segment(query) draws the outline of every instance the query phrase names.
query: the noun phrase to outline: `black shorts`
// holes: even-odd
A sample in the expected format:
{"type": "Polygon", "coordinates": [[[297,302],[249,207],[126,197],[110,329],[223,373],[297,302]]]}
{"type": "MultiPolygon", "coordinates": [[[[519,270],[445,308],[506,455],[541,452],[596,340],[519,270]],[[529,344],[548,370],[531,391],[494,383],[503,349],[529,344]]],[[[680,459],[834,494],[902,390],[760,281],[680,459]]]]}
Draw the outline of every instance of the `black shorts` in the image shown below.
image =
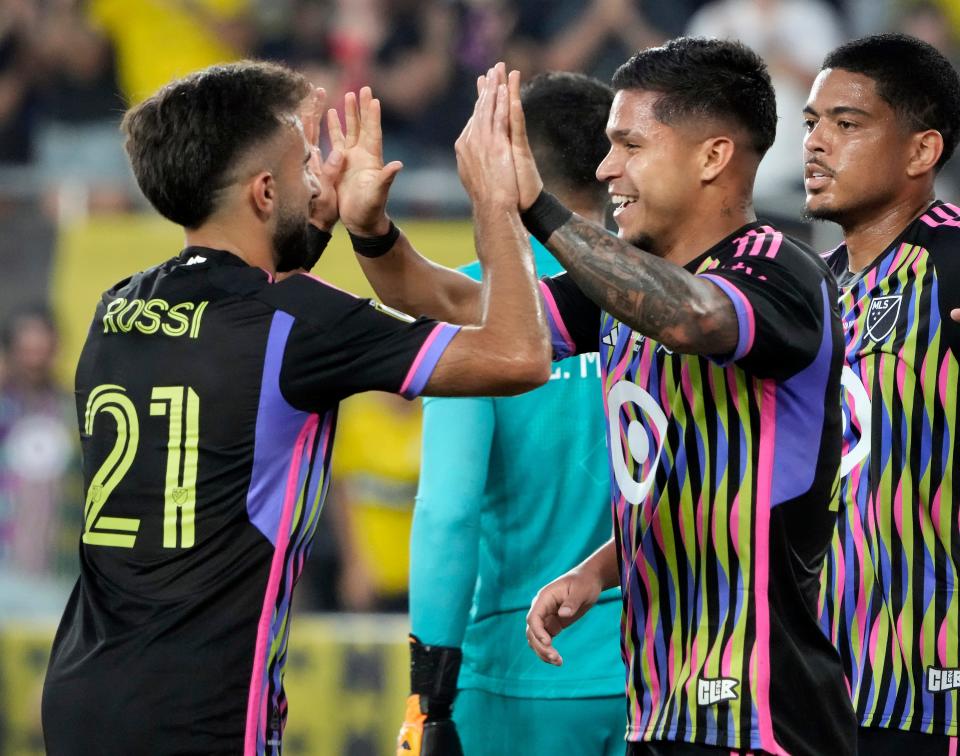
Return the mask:
{"type": "Polygon", "coordinates": [[[858,756],[960,756],[960,749],[958,749],[958,738],[942,735],[933,735],[899,730],[891,728],[861,727],[858,732],[858,756]]]}

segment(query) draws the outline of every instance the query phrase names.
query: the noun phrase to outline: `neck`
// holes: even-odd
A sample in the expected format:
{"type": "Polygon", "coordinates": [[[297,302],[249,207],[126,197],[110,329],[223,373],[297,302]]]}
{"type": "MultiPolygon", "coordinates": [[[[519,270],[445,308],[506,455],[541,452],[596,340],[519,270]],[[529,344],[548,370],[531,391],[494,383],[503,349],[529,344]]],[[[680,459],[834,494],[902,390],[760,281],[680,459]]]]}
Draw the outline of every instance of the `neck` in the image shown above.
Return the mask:
{"type": "Polygon", "coordinates": [[[723,202],[720,207],[710,214],[705,212],[695,217],[689,216],[692,221],[678,228],[673,236],[659,252],[662,258],[680,266],[685,265],[698,257],[717,243],[745,225],[757,221],[751,199],[742,199],[734,203],[723,202]],[[712,222],[702,222],[709,217],[712,222]]]}
{"type": "Polygon", "coordinates": [[[260,233],[252,232],[247,224],[239,223],[228,224],[218,219],[211,219],[198,228],[185,230],[185,238],[187,246],[199,246],[226,251],[244,260],[248,265],[261,268],[271,274],[275,274],[275,262],[270,242],[260,233]]]}
{"type": "Polygon", "coordinates": [[[934,199],[934,194],[932,189],[922,197],[902,198],[863,219],[847,224],[842,223],[848,256],[848,267],[853,272],[861,271],[870,265],[879,255],[883,253],[902,231],[918,217],[922,214],[934,199]]]}

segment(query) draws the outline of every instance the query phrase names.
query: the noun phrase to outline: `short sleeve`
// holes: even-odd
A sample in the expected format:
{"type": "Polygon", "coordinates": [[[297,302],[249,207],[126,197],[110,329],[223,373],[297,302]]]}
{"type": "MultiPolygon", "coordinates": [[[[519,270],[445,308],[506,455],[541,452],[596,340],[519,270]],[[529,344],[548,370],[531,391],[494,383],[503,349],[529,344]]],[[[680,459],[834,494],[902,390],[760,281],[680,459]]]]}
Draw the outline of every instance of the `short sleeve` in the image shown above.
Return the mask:
{"type": "Polygon", "coordinates": [[[550,277],[545,277],[540,280],[540,285],[551,335],[554,362],[575,355],[598,351],[600,308],[585,295],[566,272],[550,277]]]}
{"type": "Polygon", "coordinates": [[[300,274],[267,288],[262,296],[294,316],[284,351],[279,384],[284,396],[293,406],[311,411],[326,408],[355,393],[376,389],[400,394],[409,399],[419,396],[446,348],[459,330],[458,326],[423,318],[415,320],[406,315],[367,299],[358,298],[309,275],[300,274]]]}
{"type": "Polygon", "coordinates": [[[713,356],[715,361],[723,365],[734,363],[758,377],[785,380],[809,365],[816,357],[825,338],[829,338],[831,325],[825,316],[836,308],[836,286],[826,267],[812,252],[808,252],[786,239],[778,232],[765,234],[761,232],[750,237],[742,255],[733,257],[698,275],[715,283],[732,303],[737,315],[739,336],[733,354],[713,356]]]}
{"type": "Polygon", "coordinates": [[[936,282],[938,315],[944,337],[955,357],[960,361],[960,324],[951,318],[951,311],[960,307],[960,206],[944,203],[938,203],[918,220],[920,231],[917,235],[917,241],[925,247],[932,261],[936,282]]]}

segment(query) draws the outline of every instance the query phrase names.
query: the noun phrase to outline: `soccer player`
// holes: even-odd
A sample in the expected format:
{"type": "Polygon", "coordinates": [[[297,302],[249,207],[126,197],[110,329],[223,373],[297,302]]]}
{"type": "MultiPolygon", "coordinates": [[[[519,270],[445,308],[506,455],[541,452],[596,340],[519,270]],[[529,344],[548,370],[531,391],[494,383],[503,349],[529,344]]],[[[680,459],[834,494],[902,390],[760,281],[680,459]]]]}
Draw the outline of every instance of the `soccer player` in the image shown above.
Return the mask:
{"type": "MultiPolygon", "coordinates": [[[[126,146],[140,187],[161,214],[184,227],[187,246],[177,257],[122,281],[102,295],[77,369],[76,386],[86,489],[80,575],[57,633],[43,693],[43,723],[47,754],[65,754],[279,754],[287,706],[282,687],[292,592],[302,568],[323,499],[339,399],[372,388],[414,397],[422,393],[452,395],[529,390],[549,376],[549,339],[517,206],[518,193],[507,133],[507,92],[492,79],[483,86],[472,118],[457,145],[461,177],[475,204],[478,256],[491,273],[488,311],[478,328],[465,328],[392,314],[303,273],[272,284],[274,272],[309,266],[311,223],[329,231],[338,216],[336,185],[349,195],[372,176],[389,183],[400,166],[392,164],[369,173],[352,155],[380,157],[378,105],[366,88],[360,94],[369,121],[351,120],[339,150],[320,167],[296,113],[306,97],[311,137],[318,131],[316,99],[304,77],[272,64],[246,63],[212,67],[173,82],[125,115],[126,146]],[[491,348],[507,340],[513,347],[507,359],[491,348]]],[[[385,240],[357,236],[354,247],[375,255],[385,240]]],[[[347,206],[338,209],[348,230],[355,227],[347,206]]]]}
{"type": "MultiPolygon", "coordinates": [[[[442,696],[457,702],[452,715],[466,754],[525,753],[621,754],[625,714],[624,685],[617,630],[620,613],[619,590],[605,591],[595,612],[564,639],[572,661],[560,670],[545,669],[529,651],[524,639],[525,617],[532,595],[559,571],[587,556],[610,537],[609,486],[605,457],[603,412],[596,400],[600,390],[599,364],[594,353],[559,362],[548,384],[528,394],[511,398],[431,399],[424,401],[424,444],[410,555],[411,654],[415,672],[406,725],[400,735],[398,754],[411,756],[423,731],[421,755],[451,756],[452,751],[439,745],[441,738],[452,738],[453,725],[442,710],[442,696]],[[428,715],[422,711],[420,694],[432,693],[428,715]],[[547,542],[551,548],[536,559],[530,558],[547,542]],[[549,727],[530,726],[535,721],[555,723],[549,727]]],[[[608,203],[605,188],[593,175],[608,146],[604,130],[613,95],[608,85],[579,74],[554,73],[535,77],[521,91],[529,138],[547,186],[584,217],[602,224],[608,203]]],[[[532,241],[538,274],[553,275],[562,269],[540,243],[532,241]]],[[[479,280],[480,268],[475,262],[464,271],[479,280]]]]}
{"type": "Polygon", "coordinates": [[[839,528],[825,568],[822,622],[845,660],[859,722],[859,754],[956,754],[960,698],[960,463],[955,451],[960,422],[957,398],[960,350],[960,326],[949,315],[960,303],[960,207],[934,199],[934,180],[960,140],[960,76],[932,46],[901,34],[865,37],[843,45],[827,56],[804,110],[806,210],[813,217],[835,222],[843,228],[844,242],[825,257],[839,280],[846,350],[843,374],[845,416],[839,528]]]}
{"type": "MultiPolygon", "coordinates": [[[[638,53],[618,70],[613,82],[616,93],[606,129],[612,147],[597,170],[613,198],[619,237],[572,213],[542,189],[533,156],[525,144],[517,75],[511,73],[511,136],[525,224],[569,272],[542,281],[557,358],[599,350],[610,451],[615,538],[563,577],[543,588],[529,611],[528,641],[542,659],[561,663],[551,638],[585,613],[605,588],[621,585],[623,599],[622,650],[627,669],[628,737],[632,754],[704,754],[704,747],[743,753],[848,754],[855,750],[856,725],[837,653],[819,628],[816,615],[819,573],[835,526],[835,484],[839,469],[841,436],[840,379],[844,343],[836,312],[836,288],[825,264],[775,229],[757,222],[752,207],[752,180],[777,127],[773,90],[763,62],[747,48],[732,42],[683,38],[638,53]]],[[[419,259],[406,244],[363,264],[377,291],[393,303],[455,322],[474,322],[482,303],[477,285],[419,259]]],[[[545,543],[530,559],[551,550],[545,543]]]]}

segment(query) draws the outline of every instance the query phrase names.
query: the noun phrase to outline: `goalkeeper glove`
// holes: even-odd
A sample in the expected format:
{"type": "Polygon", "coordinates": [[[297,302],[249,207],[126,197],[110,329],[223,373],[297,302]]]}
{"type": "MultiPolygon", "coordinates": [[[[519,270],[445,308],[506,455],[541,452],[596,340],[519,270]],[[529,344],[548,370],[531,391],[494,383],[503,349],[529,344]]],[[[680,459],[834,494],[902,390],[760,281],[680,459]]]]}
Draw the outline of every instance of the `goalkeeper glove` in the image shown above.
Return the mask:
{"type": "Polygon", "coordinates": [[[462,746],[451,716],[462,655],[460,648],[425,645],[412,633],[409,637],[411,660],[411,694],[407,700],[405,719],[399,734],[397,744],[397,756],[463,756],[462,746]]]}

